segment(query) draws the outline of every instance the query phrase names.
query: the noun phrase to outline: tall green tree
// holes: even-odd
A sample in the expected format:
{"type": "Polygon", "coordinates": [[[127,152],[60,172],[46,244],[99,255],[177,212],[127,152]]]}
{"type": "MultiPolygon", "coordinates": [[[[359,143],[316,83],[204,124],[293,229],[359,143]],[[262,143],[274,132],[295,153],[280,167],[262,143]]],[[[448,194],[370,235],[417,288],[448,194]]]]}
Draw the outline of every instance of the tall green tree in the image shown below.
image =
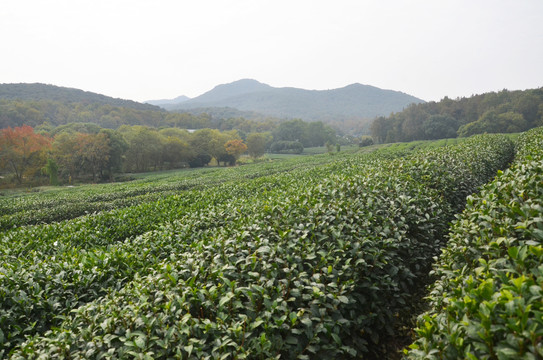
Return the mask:
{"type": "Polygon", "coordinates": [[[163,144],[163,161],[167,164],[169,168],[178,168],[183,167],[191,161],[196,155],[194,151],[189,145],[188,143],[174,136],[170,136],[165,138],[163,144]]]}
{"type": "Polygon", "coordinates": [[[115,130],[107,129],[102,129],[99,134],[103,134],[107,137],[109,144],[109,159],[103,172],[101,176],[105,179],[113,180],[113,175],[118,172],[122,172],[122,168],[124,155],[128,148],[128,144],[123,137],[122,134],[115,130]]]}
{"type": "Polygon", "coordinates": [[[49,176],[50,180],[50,185],[56,186],[59,185],[58,174],[58,166],[54,159],[50,158],[49,158],[44,168],[45,173],[49,176]]]}
{"type": "Polygon", "coordinates": [[[81,169],[92,176],[94,182],[99,174],[100,178],[104,178],[104,174],[108,170],[111,150],[109,138],[106,133],[92,134],[85,134],[81,133],[76,136],[77,147],[76,147],[81,163],[81,169]]]}
{"type": "Polygon", "coordinates": [[[453,138],[457,136],[458,125],[458,121],[454,117],[446,115],[431,115],[423,121],[422,126],[422,131],[424,132],[426,140],[453,138]]]}
{"type": "Polygon", "coordinates": [[[311,122],[307,124],[305,137],[304,135],[303,139],[307,142],[303,145],[307,147],[311,147],[324,146],[327,142],[336,143],[336,131],[329,126],[322,123],[323,122],[317,121],[319,122],[311,122]]]}
{"type": "Polygon", "coordinates": [[[252,133],[247,136],[247,140],[246,142],[248,150],[249,155],[254,159],[263,156],[266,150],[267,138],[266,134],[260,133],[252,133]]]}
{"type": "Polygon", "coordinates": [[[80,162],[79,153],[77,149],[78,145],[76,137],[76,134],[68,133],[62,133],[54,137],[52,148],[52,154],[54,161],[58,164],[60,176],[66,179],[69,183],[76,178],[80,170],[80,162]]]}
{"type": "Polygon", "coordinates": [[[128,146],[125,156],[125,164],[126,170],[140,172],[147,171],[153,168],[157,170],[161,164],[163,151],[161,137],[157,130],[144,126],[136,125],[131,127],[122,127],[119,129],[128,145],[128,146]]]}
{"type": "Polygon", "coordinates": [[[295,119],[293,120],[287,121],[280,124],[272,133],[274,141],[297,141],[303,144],[307,144],[307,130],[308,124],[300,119],[295,119]]]}

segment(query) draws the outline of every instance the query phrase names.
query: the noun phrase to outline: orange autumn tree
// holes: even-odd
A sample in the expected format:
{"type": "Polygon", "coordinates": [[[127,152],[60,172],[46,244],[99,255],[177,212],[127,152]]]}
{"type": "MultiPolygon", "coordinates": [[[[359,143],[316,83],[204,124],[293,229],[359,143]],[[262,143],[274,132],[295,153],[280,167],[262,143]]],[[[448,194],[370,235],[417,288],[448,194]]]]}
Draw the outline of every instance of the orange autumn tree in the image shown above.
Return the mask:
{"type": "Polygon", "coordinates": [[[22,126],[13,128],[9,127],[5,129],[0,130],[0,168],[13,174],[17,183],[21,185],[24,177],[32,177],[42,169],[46,162],[46,151],[50,148],[51,142],[50,138],[34,133],[34,129],[26,124],[22,126]]]}
{"type": "Polygon", "coordinates": [[[235,140],[230,140],[226,142],[224,146],[227,153],[228,154],[234,157],[236,161],[239,159],[240,155],[247,151],[247,147],[246,144],[244,144],[242,140],[238,139],[233,139],[235,140]]]}

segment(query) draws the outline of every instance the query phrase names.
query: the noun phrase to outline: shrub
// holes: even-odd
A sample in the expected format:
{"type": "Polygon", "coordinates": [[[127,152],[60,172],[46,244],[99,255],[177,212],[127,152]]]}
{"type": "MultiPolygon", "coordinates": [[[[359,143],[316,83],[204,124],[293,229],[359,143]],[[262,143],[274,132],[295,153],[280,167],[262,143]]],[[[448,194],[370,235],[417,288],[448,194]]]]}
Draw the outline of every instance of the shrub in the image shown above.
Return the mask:
{"type": "Polygon", "coordinates": [[[543,216],[543,127],[522,134],[518,141],[519,151],[513,166],[504,172],[500,172],[494,181],[484,187],[480,194],[469,197],[465,210],[452,226],[449,243],[437,263],[434,273],[440,279],[430,288],[430,310],[419,318],[416,338],[406,355],[410,359],[534,359],[543,357],[543,316],[543,288],[543,216]]]}

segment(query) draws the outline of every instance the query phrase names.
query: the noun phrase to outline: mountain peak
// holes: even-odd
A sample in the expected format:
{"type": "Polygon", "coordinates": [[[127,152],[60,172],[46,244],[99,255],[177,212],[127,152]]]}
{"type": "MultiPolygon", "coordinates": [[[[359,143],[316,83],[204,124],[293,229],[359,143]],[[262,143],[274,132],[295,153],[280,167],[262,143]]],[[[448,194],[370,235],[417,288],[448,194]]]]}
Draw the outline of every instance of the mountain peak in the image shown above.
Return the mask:
{"type": "Polygon", "coordinates": [[[250,79],[242,79],[231,83],[218,85],[211,90],[197,97],[174,106],[167,108],[171,110],[185,110],[197,108],[232,108],[242,111],[251,111],[270,116],[285,118],[299,118],[310,121],[325,121],[329,122],[358,119],[371,119],[377,116],[399,111],[410,104],[425,102],[412,96],[396,91],[379,89],[373,86],[354,83],[342,88],[329,90],[308,90],[287,87],[283,88],[278,88],[250,79]]]}
{"type": "Polygon", "coordinates": [[[266,84],[260,83],[259,81],[252,79],[242,79],[230,83],[217,85],[211,90],[193,99],[194,102],[211,102],[224,100],[228,98],[256,92],[269,90],[273,88],[266,84]]]}

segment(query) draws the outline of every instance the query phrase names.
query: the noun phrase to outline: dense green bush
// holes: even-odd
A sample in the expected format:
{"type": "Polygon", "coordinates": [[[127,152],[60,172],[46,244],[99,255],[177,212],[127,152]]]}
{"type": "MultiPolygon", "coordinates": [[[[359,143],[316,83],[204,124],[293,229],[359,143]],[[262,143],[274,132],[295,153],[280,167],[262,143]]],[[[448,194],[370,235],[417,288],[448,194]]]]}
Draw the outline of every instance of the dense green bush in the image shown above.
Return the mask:
{"type": "Polygon", "coordinates": [[[287,141],[283,140],[281,141],[277,141],[271,144],[270,149],[272,153],[295,154],[300,154],[303,152],[304,148],[303,144],[301,142],[297,141],[287,141]]]}
{"type": "Polygon", "coordinates": [[[432,287],[429,298],[431,310],[421,316],[418,323],[417,338],[406,357],[411,359],[538,359],[543,357],[543,287],[543,128],[537,128],[522,135],[518,140],[518,155],[512,167],[501,173],[477,195],[471,196],[463,213],[452,226],[449,244],[441,256],[434,273],[439,279],[432,287]]]}
{"type": "Polygon", "coordinates": [[[174,357],[211,358],[287,358],[384,356],[399,324],[409,313],[439,247],[457,205],[447,195],[459,186],[472,191],[494,174],[490,171],[479,174],[484,162],[495,171],[506,166],[513,149],[501,136],[480,136],[453,147],[434,150],[401,159],[388,159],[390,155],[344,156],[324,165],[291,167],[283,173],[229,183],[202,191],[194,191],[136,206],[49,225],[21,228],[1,237],[3,266],[0,289],[7,305],[0,308],[1,354],[14,358],[167,358],[174,357]],[[454,183],[439,178],[444,175],[454,183]]]}

